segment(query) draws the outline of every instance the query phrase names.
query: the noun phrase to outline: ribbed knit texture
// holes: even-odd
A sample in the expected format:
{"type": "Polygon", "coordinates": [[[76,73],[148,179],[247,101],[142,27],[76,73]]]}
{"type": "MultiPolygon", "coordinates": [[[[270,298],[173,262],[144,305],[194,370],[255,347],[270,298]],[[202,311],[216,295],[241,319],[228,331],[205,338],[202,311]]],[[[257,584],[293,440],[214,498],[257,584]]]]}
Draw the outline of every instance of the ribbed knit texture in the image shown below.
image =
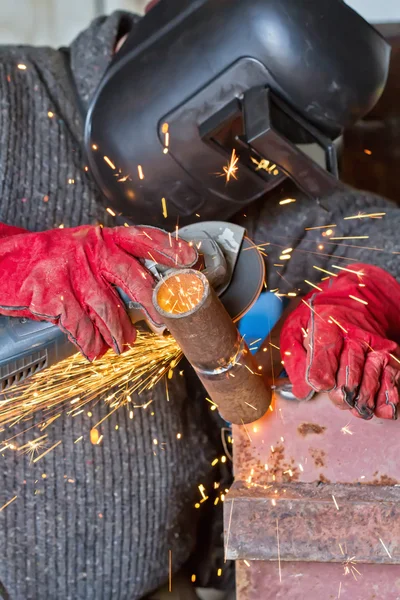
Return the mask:
{"type": "MultiPolygon", "coordinates": [[[[200,496],[197,486],[209,480],[216,452],[207,418],[210,411],[205,400],[193,402],[184,378],[177,375],[169,384],[169,403],[163,382],[150,393],[132,399],[135,405],[154,400],[147,410],[135,410],[132,421],[125,409],[117,411],[99,427],[104,437],[100,445],[92,446],[89,437],[90,427],[106,416],[109,409],[100,401],[92,410],[92,419],[82,414],[72,418],[64,414],[43,432],[48,434],[47,448],[61,439],[61,444],[37,463],[31,464],[28,456],[9,449],[0,455],[0,507],[16,495],[18,499],[0,513],[0,598],[2,585],[9,600],[136,600],[168,580],[170,548],[174,574],[188,558],[194,546],[197,519],[200,512],[193,507],[200,496]],[[82,434],[84,440],[74,443],[82,434]]],[[[43,230],[62,224],[66,227],[99,221],[105,223],[107,215],[90,174],[86,172],[82,146],[83,128],[81,114],[64,54],[47,48],[3,47],[0,52],[0,221],[34,231],[43,230]],[[19,69],[18,64],[26,65],[26,70],[19,69]]],[[[119,26],[129,18],[117,12],[107,19],[98,19],[71,45],[71,63],[81,102],[85,107],[111,59],[119,26]]],[[[14,440],[18,447],[42,434],[36,429],[32,429],[14,440]]],[[[2,440],[32,427],[32,421],[1,432],[2,440]]],[[[36,423],[44,416],[39,414],[36,423]]]]}
{"type": "Polygon", "coordinates": [[[246,227],[250,238],[257,244],[263,244],[262,249],[266,255],[268,289],[279,289],[281,293],[298,292],[308,293],[312,288],[305,280],[315,283],[326,277],[326,273],[316,270],[314,266],[339,273],[332,265],[349,268],[356,262],[370,263],[387,270],[400,282],[400,208],[395,203],[371,193],[351,189],[333,194],[331,197],[324,198],[320,205],[300,192],[291,181],[286,181],[283,185],[272,192],[268,198],[254,204],[236,217],[236,221],[246,227]],[[351,216],[374,214],[385,213],[382,218],[344,219],[351,216]],[[282,250],[293,248],[290,260],[281,260],[282,250]],[[315,229],[332,224],[332,231],[329,236],[323,235],[329,228],[315,229]],[[293,203],[280,205],[280,201],[287,198],[296,199],[293,203]],[[331,238],[349,238],[337,240],[331,238]]]}

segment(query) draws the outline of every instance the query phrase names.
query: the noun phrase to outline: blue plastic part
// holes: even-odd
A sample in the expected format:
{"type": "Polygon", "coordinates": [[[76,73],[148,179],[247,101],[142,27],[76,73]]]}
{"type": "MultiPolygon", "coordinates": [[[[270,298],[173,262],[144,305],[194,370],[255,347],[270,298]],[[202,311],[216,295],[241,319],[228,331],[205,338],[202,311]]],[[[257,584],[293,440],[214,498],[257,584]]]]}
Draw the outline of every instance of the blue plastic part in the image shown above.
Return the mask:
{"type": "Polygon", "coordinates": [[[240,334],[245,337],[247,344],[250,345],[257,340],[261,340],[251,348],[252,353],[255,353],[264,340],[268,335],[279,319],[282,314],[284,307],[284,302],[274,294],[270,292],[263,292],[257,301],[247,314],[240,320],[238,327],[240,334]]]}

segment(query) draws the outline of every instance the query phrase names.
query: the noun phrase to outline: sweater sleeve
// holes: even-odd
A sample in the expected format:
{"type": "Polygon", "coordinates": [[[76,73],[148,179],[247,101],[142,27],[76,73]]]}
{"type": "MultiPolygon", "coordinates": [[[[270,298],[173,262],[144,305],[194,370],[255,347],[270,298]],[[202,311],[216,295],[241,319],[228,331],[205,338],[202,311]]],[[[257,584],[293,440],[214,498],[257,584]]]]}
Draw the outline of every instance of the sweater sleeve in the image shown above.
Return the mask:
{"type": "Polygon", "coordinates": [[[116,11],[109,16],[101,16],[92,21],[88,28],[80,33],[70,46],[71,68],[79,97],[85,110],[88,106],[91,99],[113,58],[117,41],[125,34],[140,20],[141,16],[121,11],[116,11]]]}
{"type": "Polygon", "coordinates": [[[320,204],[299,193],[291,181],[287,181],[267,198],[256,203],[235,219],[247,228],[249,237],[258,245],[262,244],[262,251],[268,255],[267,264],[268,289],[277,290],[284,294],[290,292],[305,293],[312,289],[306,280],[315,284],[328,275],[320,269],[337,273],[343,268],[349,268],[357,262],[372,264],[384,268],[400,282],[400,209],[394,202],[370,193],[348,188],[323,199],[320,204]],[[292,202],[279,204],[286,199],[292,202]]]}

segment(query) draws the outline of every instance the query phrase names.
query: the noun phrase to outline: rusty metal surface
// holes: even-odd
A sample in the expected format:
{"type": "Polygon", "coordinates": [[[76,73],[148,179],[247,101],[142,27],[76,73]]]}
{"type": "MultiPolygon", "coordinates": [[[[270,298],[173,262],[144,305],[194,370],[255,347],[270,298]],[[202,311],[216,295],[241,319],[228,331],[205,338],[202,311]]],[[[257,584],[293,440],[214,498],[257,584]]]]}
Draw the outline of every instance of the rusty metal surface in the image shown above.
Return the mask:
{"type": "Polygon", "coordinates": [[[258,562],[251,562],[249,567],[242,561],[238,561],[236,571],[238,600],[381,600],[400,600],[400,567],[391,565],[355,565],[361,576],[354,572],[354,576],[349,572],[346,576],[343,565],[326,563],[281,563],[281,574],[278,563],[258,562]]]}
{"type": "Polygon", "coordinates": [[[400,483],[400,422],[375,419],[368,421],[354,418],[346,411],[341,411],[332,404],[326,395],[322,394],[308,402],[297,402],[275,397],[266,416],[250,426],[234,428],[234,458],[235,478],[245,480],[251,477],[253,482],[261,484],[279,482],[299,481],[306,482],[320,481],[327,482],[393,485],[400,483]]]}
{"type": "Polygon", "coordinates": [[[235,557],[237,561],[237,582],[238,600],[291,600],[341,598],[355,600],[400,600],[400,517],[399,513],[400,451],[399,422],[374,419],[368,422],[354,418],[345,411],[338,410],[324,394],[302,404],[275,396],[267,414],[255,424],[233,428],[235,484],[225,500],[225,541],[227,557],[235,557]],[[356,581],[350,572],[345,576],[341,561],[353,556],[361,563],[355,567],[363,574],[356,581]],[[282,582],[278,579],[280,562],[282,582]],[[342,586],[338,597],[340,581],[342,586]]]}
{"type": "Polygon", "coordinates": [[[198,375],[213,401],[218,405],[219,412],[224,419],[232,423],[250,423],[264,415],[268,408],[271,398],[271,391],[265,379],[258,371],[255,359],[240,336],[234,323],[204,275],[194,270],[175,271],[157,285],[153,297],[153,302],[164,322],[198,375]],[[194,308],[182,314],[172,314],[162,309],[157,302],[157,296],[159,289],[173,279],[178,278],[184,274],[191,274],[203,283],[204,292],[200,302],[194,308]]]}
{"type": "Polygon", "coordinates": [[[394,551],[400,547],[400,487],[390,487],[341,484],[337,485],[293,483],[261,487],[252,487],[237,481],[229,493],[224,506],[226,549],[227,559],[272,560],[310,562],[343,562],[343,554],[340,548],[347,545],[360,563],[400,564],[400,554],[394,551]],[[279,553],[277,542],[277,526],[279,531],[279,553]],[[384,540],[387,550],[382,546],[380,539],[384,540]],[[228,538],[229,521],[231,525],[228,538]]]}

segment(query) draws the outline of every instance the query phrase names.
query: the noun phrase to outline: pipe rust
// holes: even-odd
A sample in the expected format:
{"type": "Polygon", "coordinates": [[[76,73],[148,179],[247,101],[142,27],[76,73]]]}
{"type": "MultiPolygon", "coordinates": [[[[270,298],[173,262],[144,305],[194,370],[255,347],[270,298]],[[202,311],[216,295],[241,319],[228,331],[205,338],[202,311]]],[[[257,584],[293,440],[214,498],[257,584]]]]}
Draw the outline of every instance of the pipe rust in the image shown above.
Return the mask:
{"type": "Polygon", "coordinates": [[[153,294],[153,304],[196,372],[213,401],[217,404],[220,414],[226,421],[237,424],[250,423],[262,417],[268,409],[271,399],[271,392],[264,377],[259,371],[255,359],[205,276],[197,270],[179,270],[168,275],[156,287],[153,294]]]}

